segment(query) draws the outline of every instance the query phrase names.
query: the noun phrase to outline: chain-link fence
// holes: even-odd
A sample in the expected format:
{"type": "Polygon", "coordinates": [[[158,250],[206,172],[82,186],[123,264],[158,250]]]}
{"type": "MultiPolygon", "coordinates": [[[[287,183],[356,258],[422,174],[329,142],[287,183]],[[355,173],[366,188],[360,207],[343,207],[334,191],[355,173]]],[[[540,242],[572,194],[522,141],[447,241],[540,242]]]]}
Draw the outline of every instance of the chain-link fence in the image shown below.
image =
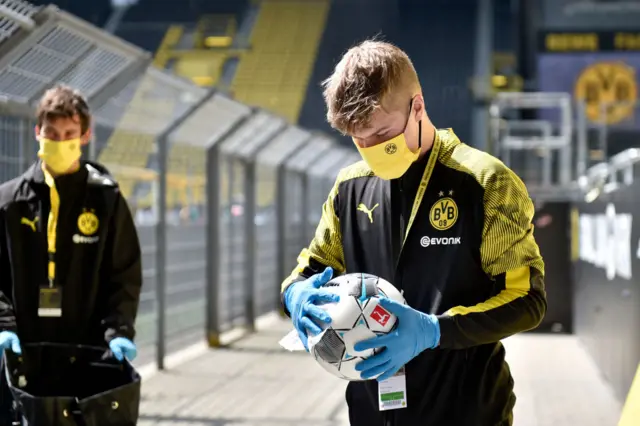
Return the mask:
{"type": "Polygon", "coordinates": [[[137,323],[137,340],[140,350],[139,364],[155,359],[161,369],[166,352],[206,339],[212,345],[220,344],[222,334],[239,326],[252,331],[256,317],[279,308],[279,284],[291,269],[299,252],[312,236],[323,203],[339,169],[355,159],[353,152],[337,147],[331,139],[288,124],[281,118],[242,104],[221,93],[210,91],[150,66],[150,54],[51,6],[39,8],[18,0],[5,0],[0,29],[0,181],[6,181],[22,173],[36,158],[37,145],[34,136],[34,107],[45,90],[60,82],[81,90],[87,97],[93,109],[93,140],[85,157],[102,163],[119,183],[135,218],[143,252],[143,285],[137,323]]]}
{"type": "Polygon", "coordinates": [[[317,222],[313,223],[310,218],[313,208],[322,203],[322,199],[314,200],[313,207],[307,202],[312,196],[310,189],[310,179],[307,173],[310,166],[323,157],[332,147],[330,141],[318,135],[314,135],[303,144],[302,148],[298,150],[287,158],[283,164],[285,177],[284,182],[285,197],[284,202],[284,221],[287,225],[284,231],[284,237],[285,271],[291,271],[295,266],[297,257],[302,246],[312,238],[317,222]]]}

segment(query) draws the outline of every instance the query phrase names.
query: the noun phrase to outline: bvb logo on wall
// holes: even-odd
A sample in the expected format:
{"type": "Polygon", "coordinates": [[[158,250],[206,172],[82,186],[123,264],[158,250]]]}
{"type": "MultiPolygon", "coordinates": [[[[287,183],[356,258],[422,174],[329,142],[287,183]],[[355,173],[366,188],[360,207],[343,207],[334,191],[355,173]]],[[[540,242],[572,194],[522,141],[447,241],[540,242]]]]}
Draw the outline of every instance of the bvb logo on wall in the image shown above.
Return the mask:
{"type": "Polygon", "coordinates": [[[586,115],[590,121],[599,123],[616,124],[634,115],[634,104],[637,99],[638,89],[635,74],[635,69],[621,62],[601,62],[586,67],[578,78],[575,85],[575,98],[586,103],[586,115]]]}

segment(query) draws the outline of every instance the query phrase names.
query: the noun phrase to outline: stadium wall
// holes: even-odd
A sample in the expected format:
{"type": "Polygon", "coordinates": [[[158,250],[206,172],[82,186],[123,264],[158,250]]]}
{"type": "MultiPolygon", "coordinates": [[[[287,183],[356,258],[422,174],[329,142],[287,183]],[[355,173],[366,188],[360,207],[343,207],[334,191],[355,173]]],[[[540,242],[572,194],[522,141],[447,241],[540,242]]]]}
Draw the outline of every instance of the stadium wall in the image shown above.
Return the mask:
{"type": "MultiPolygon", "coordinates": [[[[471,121],[472,99],[469,85],[473,72],[474,46],[476,15],[475,3],[468,0],[434,1],[427,7],[419,3],[399,0],[354,0],[332,2],[325,30],[299,120],[301,126],[318,129],[329,132],[336,138],[342,137],[328,126],[325,119],[325,109],[320,82],[330,75],[337,62],[347,49],[357,42],[373,37],[392,42],[407,52],[412,60],[420,78],[429,115],[437,127],[452,127],[463,140],[471,142],[471,121]],[[450,22],[456,22],[456,31],[450,31],[450,22]]],[[[342,138],[343,144],[352,144],[349,138],[342,138]]]]}
{"type": "MultiPolygon", "coordinates": [[[[640,85],[640,77],[636,71],[640,66],[640,18],[633,28],[618,30],[574,30],[567,26],[562,29],[540,31],[537,36],[537,89],[544,92],[566,92],[572,94],[576,102],[584,105],[584,120],[587,130],[587,141],[589,150],[596,155],[590,160],[597,161],[610,157],[626,149],[637,146],[640,117],[638,98],[640,85]]],[[[558,119],[552,110],[540,112],[542,117],[554,121],[558,119]]]]}
{"type": "Polygon", "coordinates": [[[640,360],[640,261],[640,205],[637,201],[640,194],[640,181],[602,196],[590,203],[581,203],[574,206],[571,216],[574,294],[574,312],[575,332],[595,360],[605,377],[610,381],[618,398],[624,401],[628,394],[640,360]]]}

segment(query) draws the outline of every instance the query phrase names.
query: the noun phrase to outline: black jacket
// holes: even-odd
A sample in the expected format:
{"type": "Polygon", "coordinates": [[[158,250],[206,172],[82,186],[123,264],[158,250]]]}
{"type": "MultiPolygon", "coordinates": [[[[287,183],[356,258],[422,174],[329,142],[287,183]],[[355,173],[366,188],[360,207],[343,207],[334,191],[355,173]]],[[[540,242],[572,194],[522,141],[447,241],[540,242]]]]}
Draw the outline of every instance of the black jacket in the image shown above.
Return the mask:
{"type": "Polygon", "coordinates": [[[50,209],[50,190],[45,181],[40,160],[19,177],[0,185],[0,330],[16,331],[22,342],[49,342],[86,344],[104,347],[112,338],[120,336],[133,339],[135,335],[134,325],[142,282],[141,251],[133,218],[117,184],[104,168],[94,163],[84,163],[77,173],[58,177],[54,180],[61,201],[56,232],[55,285],[62,289],[62,317],[38,317],[39,290],[48,283],[47,223],[50,209]],[[80,216],[85,213],[95,215],[98,229],[89,229],[80,225],[80,216]]]}
{"type": "Polygon", "coordinates": [[[412,166],[402,178],[390,181],[378,179],[363,161],[342,170],[324,206],[321,222],[308,249],[303,250],[297,268],[283,284],[283,290],[291,283],[320,272],[327,266],[333,267],[338,274],[360,272],[375,274],[389,281],[404,292],[408,305],[423,312],[437,314],[441,329],[441,343],[436,349],[423,351],[406,366],[407,408],[379,413],[377,381],[351,382],[346,390],[352,426],[488,426],[509,425],[515,400],[513,382],[500,339],[538,326],[546,310],[546,298],[543,285],[544,265],[533,236],[533,205],[521,180],[499,160],[460,142],[451,130],[438,130],[432,150],[412,166]],[[428,177],[426,191],[406,241],[402,243],[414,200],[425,169],[428,177]]]}

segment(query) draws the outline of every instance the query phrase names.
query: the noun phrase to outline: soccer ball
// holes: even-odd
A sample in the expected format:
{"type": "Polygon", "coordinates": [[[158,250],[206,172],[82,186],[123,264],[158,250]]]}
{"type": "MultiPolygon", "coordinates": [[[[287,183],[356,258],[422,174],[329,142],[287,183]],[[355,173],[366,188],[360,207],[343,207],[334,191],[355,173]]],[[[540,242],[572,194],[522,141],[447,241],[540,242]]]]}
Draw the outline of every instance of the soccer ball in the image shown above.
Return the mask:
{"type": "Polygon", "coordinates": [[[378,304],[380,295],[405,305],[404,297],[391,283],[374,275],[359,273],[352,273],[340,276],[330,281],[321,288],[340,295],[340,302],[320,305],[330,315],[332,322],[319,335],[309,337],[309,351],[315,359],[324,369],[338,377],[352,381],[361,381],[360,372],[355,369],[356,364],[361,360],[368,358],[374,354],[374,350],[354,351],[354,345],[358,342],[391,332],[396,324],[396,317],[378,304]]]}

